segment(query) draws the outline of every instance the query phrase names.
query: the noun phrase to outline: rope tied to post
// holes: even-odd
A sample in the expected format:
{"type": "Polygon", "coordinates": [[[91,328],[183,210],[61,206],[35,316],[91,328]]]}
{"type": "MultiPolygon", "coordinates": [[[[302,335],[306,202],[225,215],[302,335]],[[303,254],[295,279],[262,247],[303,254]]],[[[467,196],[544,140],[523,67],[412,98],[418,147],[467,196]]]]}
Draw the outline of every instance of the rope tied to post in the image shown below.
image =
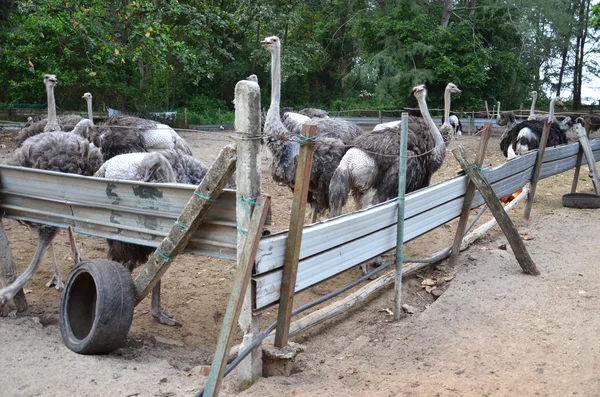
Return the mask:
{"type": "Polygon", "coordinates": [[[189,226],[186,226],[179,223],[175,220],[173,221],[175,225],[179,227],[180,229],[184,231],[189,229],[189,226]]]}
{"type": "Polygon", "coordinates": [[[316,141],[317,137],[316,134],[315,136],[311,136],[307,137],[303,136],[296,136],[291,138],[290,140],[298,142],[301,146],[303,145],[312,144],[316,141]]]}
{"type": "MultiPolygon", "coordinates": [[[[241,202],[249,206],[255,206],[253,205],[259,206],[260,204],[256,201],[257,197],[253,197],[247,198],[243,196],[241,196],[240,199],[241,202]]],[[[248,208],[245,206],[243,206],[244,210],[248,212],[248,208]]]]}
{"type": "Polygon", "coordinates": [[[207,201],[215,202],[216,200],[213,199],[208,196],[203,195],[197,192],[194,192],[194,196],[195,195],[198,197],[207,201]]]}
{"type": "Polygon", "coordinates": [[[464,171],[467,173],[471,172],[472,171],[477,170],[482,171],[482,167],[480,167],[475,164],[469,164],[465,169],[464,171]]]}
{"type": "Polygon", "coordinates": [[[162,258],[168,263],[170,260],[170,258],[169,257],[165,255],[157,249],[156,248],[155,253],[162,258]]]}
{"type": "Polygon", "coordinates": [[[246,236],[248,233],[248,231],[240,228],[239,226],[236,226],[237,231],[243,235],[246,236]]]}

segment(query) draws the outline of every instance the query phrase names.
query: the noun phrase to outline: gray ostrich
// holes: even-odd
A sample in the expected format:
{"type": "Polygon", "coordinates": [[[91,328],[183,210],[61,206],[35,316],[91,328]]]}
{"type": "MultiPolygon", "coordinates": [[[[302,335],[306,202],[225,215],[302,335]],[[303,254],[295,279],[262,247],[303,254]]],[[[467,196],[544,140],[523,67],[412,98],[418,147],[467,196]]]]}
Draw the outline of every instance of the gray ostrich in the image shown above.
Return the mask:
{"type": "MultiPolygon", "coordinates": [[[[542,123],[548,120],[548,115],[536,115],[535,112],[535,104],[537,100],[538,96],[538,92],[536,91],[532,91],[531,90],[530,95],[532,99],[532,102],[530,110],[530,114],[528,118],[529,121],[541,121],[542,123]]],[[[552,119],[552,123],[556,123],[559,121],[553,115],[552,119]]],[[[564,106],[562,104],[562,102],[560,106],[564,106]]]]}
{"type": "MultiPolygon", "coordinates": [[[[94,147],[86,140],[72,133],[60,132],[48,132],[33,136],[25,141],[21,147],[17,149],[13,158],[9,159],[8,164],[37,169],[91,176],[102,165],[102,157],[100,151],[94,147]]],[[[12,298],[33,275],[38,268],[49,246],[51,247],[54,264],[54,276],[46,285],[49,287],[55,285],[57,289],[61,289],[64,285],[57,265],[52,242],[54,238],[58,233],[59,229],[55,227],[27,222],[29,226],[38,229],[38,244],[32,260],[25,272],[18,277],[14,283],[0,290],[0,304],[12,298]]]]}
{"type": "MultiPolygon", "coordinates": [[[[198,186],[208,171],[208,167],[205,165],[198,159],[179,150],[173,149],[169,149],[167,150],[162,150],[158,152],[166,158],[170,164],[175,174],[175,181],[178,183],[193,185],[198,186]]],[[[226,186],[229,189],[236,189],[235,174],[226,186]]]]}
{"type": "MultiPolygon", "coordinates": [[[[168,160],[162,154],[156,152],[152,153],[131,153],[118,155],[105,162],[94,176],[113,179],[161,183],[173,183],[177,181],[176,175],[168,160]]],[[[108,239],[108,259],[121,263],[130,271],[140,265],[145,263],[155,248],[108,239]]],[[[169,313],[162,309],[160,302],[161,283],[159,281],[153,289],[150,314],[163,324],[172,326],[180,325],[169,313]]]]}
{"type": "Polygon", "coordinates": [[[90,127],[90,134],[89,138],[97,147],[101,148],[105,161],[117,155],[122,154],[138,152],[150,152],[169,149],[177,149],[191,156],[191,150],[187,142],[174,131],[171,127],[154,121],[131,116],[116,116],[110,118],[104,123],[90,127]]]}
{"type": "Polygon", "coordinates": [[[44,83],[46,87],[48,108],[48,117],[36,122],[31,121],[31,123],[22,129],[16,136],[15,141],[17,147],[20,147],[26,139],[41,133],[46,132],[59,131],[68,132],[73,130],[82,117],[75,115],[62,115],[57,117],[54,93],[54,88],[57,83],[57,79],[55,75],[49,74],[44,75],[44,83]]]}
{"type": "MultiPolygon", "coordinates": [[[[538,148],[540,141],[545,121],[533,120],[526,120],[516,125],[510,130],[504,134],[500,143],[500,147],[505,157],[511,159],[517,156],[538,148]]],[[[547,146],[555,146],[568,143],[565,132],[561,130],[559,126],[556,122],[552,122],[548,138],[547,146]]],[[[545,120],[555,120],[554,113],[555,104],[562,106],[562,103],[558,97],[554,97],[551,101],[549,115],[545,116],[545,120]]]]}
{"type": "MultiPolygon", "coordinates": [[[[352,147],[344,156],[331,179],[330,188],[330,216],[338,216],[347,200],[348,194],[352,194],[359,208],[365,208],[391,199],[398,196],[398,162],[400,139],[400,130],[396,128],[388,128],[362,135],[355,140],[352,147]]],[[[438,170],[445,159],[446,147],[442,134],[435,124],[428,110],[426,102],[426,90],[424,85],[413,87],[413,92],[418,102],[423,119],[413,117],[409,118],[409,131],[407,145],[407,177],[406,193],[429,186],[432,174],[438,170]]]]}
{"type": "MultiPolygon", "coordinates": [[[[299,137],[295,131],[290,131],[283,123],[280,116],[281,64],[280,58],[281,46],[279,38],[272,36],[261,42],[264,48],[270,52],[272,60],[271,67],[271,103],[265,119],[264,130],[264,142],[273,156],[271,170],[274,181],[294,188],[296,169],[296,157],[300,149],[299,137]]],[[[329,181],[339,162],[354,138],[362,134],[362,130],[358,126],[341,120],[326,118],[314,118],[310,121],[317,125],[316,140],[309,190],[309,202],[313,211],[313,220],[329,208],[329,181]]]]}

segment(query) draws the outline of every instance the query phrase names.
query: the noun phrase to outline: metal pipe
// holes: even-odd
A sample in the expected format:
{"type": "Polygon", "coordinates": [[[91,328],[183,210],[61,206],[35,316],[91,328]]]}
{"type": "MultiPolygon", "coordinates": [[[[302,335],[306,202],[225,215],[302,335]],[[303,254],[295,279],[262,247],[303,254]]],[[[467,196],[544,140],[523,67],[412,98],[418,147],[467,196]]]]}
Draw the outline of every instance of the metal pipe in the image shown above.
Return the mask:
{"type": "Polygon", "coordinates": [[[401,313],[402,275],[404,227],[405,203],[406,174],[407,168],[407,146],[408,124],[408,113],[402,112],[400,144],[399,163],[398,207],[397,212],[397,228],[396,251],[396,271],[394,287],[394,320],[399,322],[401,313]]]}

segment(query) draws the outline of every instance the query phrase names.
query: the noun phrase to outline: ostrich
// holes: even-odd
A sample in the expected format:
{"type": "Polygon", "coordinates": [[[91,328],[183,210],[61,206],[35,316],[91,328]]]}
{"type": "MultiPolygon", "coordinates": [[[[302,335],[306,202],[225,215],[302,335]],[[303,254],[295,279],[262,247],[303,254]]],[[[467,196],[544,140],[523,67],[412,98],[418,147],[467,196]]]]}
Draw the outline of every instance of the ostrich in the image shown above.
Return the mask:
{"type": "Polygon", "coordinates": [[[74,115],[62,115],[57,117],[54,93],[54,88],[57,83],[57,79],[55,75],[49,74],[44,75],[44,83],[46,87],[48,108],[48,117],[37,122],[33,122],[21,130],[16,136],[15,141],[17,148],[21,146],[25,140],[40,133],[45,132],[59,131],[68,132],[74,129],[78,122],[82,120],[82,117],[74,115]]]}
{"type": "Polygon", "coordinates": [[[86,100],[87,105],[88,119],[93,122],[92,102],[92,94],[88,92],[87,92],[83,94],[82,98],[86,100]]]}
{"type": "MultiPolygon", "coordinates": [[[[548,119],[548,115],[535,115],[535,104],[538,97],[538,95],[537,91],[532,91],[531,90],[530,95],[532,98],[532,103],[528,120],[531,121],[537,120],[538,121],[544,122],[548,119]]],[[[558,123],[557,119],[553,116],[552,123],[558,123]]],[[[563,106],[561,101],[561,106],[563,106]]]]}
{"type": "MultiPolygon", "coordinates": [[[[179,150],[173,149],[169,149],[157,152],[165,157],[171,166],[175,174],[175,181],[178,183],[193,185],[198,186],[208,171],[208,167],[199,160],[192,156],[179,150]]],[[[233,176],[226,187],[230,189],[236,189],[235,176],[233,176]]]]}
{"type": "MultiPolygon", "coordinates": [[[[94,176],[112,179],[131,180],[159,183],[173,183],[177,182],[176,174],[166,157],[159,153],[132,153],[117,155],[104,163],[94,176]]],[[[151,247],[128,243],[108,239],[108,259],[121,263],[131,272],[135,268],[141,264],[144,264],[155,249],[151,247]]],[[[170,314],[162,309],[160,302],[161,283],[159,281],[152,290],[151,307],[150,312],[160,323],[173,326],[180,325],[170,314]]]]}
{"type": "Polygon", "coordinates": [[[510,131],[517,123],[515,114],[511,111],[501,112],[497,120],[497,125],[505,128],[501,137],[501,140],[505,137],[509,130],[510,131]]]}
{"type": "MultiPolygon", "coordinates": [[[[48,132],[33,136],[25,141],[21,147],[17,149],[13,158],[9,159],[8,164],[37,169],[91,176],[102,165],[102,157],[100,151],[92,146],[89,142],[75,134],[63,132],[48,132]]],[[[64,285],[57,265],[52,242],[54,238],[58,233],[59,229],[53,226],[36,224],[27,222],[28,225],[38,229],[38,244],[32,260],[26,271],[17,278],[14,283],[0,290],[0,304],[12,298],[33,275],[38,268],[49,246],[51,247],[54,264],[54,276],[46,285],[49,287],[55,285],[57,289],[61,289],[64,285]]]]}
{"type": "MultiPolygon", "coordinates": [[[[315,147],[309,189],[309,202],[313,210],[313,220],[329,208],[329,181],[339,162],[354,138],[362,134],[362,129],[354,124],[342,120],[326,118],[314,118],[310,120],[317,126],[316,136],[318,137],[315,147]]],[[[270,52],[272,60],[271,67],[272,84],[271,89],[271,103],[265,119],[264,130],[265,137],[264,142],[273,156],[271,170],[274,181],[294,188],[296,168],[296,157],[299,152],[300,144],[295,131],[290,131],[283,123],[280,116],[281,65],[280,61],[281,47],[279,38],[272,36],[261,42],[264,48],[270,52]]]]}
{"type": "MultiPolygon", "coordinates": [[[[451,125],[452,129],[452,134],[457,137],[462,136],[462,123],[461,123],[459,118],[458,117],[454,112],[450,112],[449,115],[449,124],[451,125]]],[[[442,120],[442,124],[444,124],[445,119],[443,115],[441,122],[442,120]]],[[[447,143],[447,138],[446,141],[447,143]]]]}
{"type": "MultiPolygon", "coordinates": [[[[544,125],[544,121],[532,120],[526,120],[516,125],[504,135],[500,143],[500,147],[505,157],[511,159],[517,156],[538,148],[544,125]]],[[[564,132],[562,131],[557,123],[552,122],[548,138],[547,146],[555,146],[567,143],[567,138],[564,132]]],[[[551,101],[549,115],[545,117],[548,120],[554,120],[554,109],[555,105],[562,106],[562,103],[558,97],[554,97],[551,101]]]]}
{"type": "MultiPolygon", "coordinates": [[[[362,135],[355,140],[352,147],[344,156],[331,180],[330,189],[330,216],[338,216],[347,200],[348,193],[352,194],[361,209],[397,197],[398,191],[398,164],[400,133],[398,128],[389,128],[362,135]]],[[[408,156],[407,165],[407,180],[406,191],[411,192],[429,185],[432,174],[438,170],[445,159],[446,149],[442,134],[433,121],[428,110],[426,102],[426,90],[424,85],[413,87],[413,92],[418,102],[423,119],[413,117],[409,119],[409,131],[407,145],[408,156]]]]}
{"type": "Polygon", "coordinates": [[[158,151],[168,149],[177,149],[187,154],[191,155],[191,150],[186,141],[182,138],[169,126],[154,121],[131,116],[115,116],[110,118],[104,123],[91,127],[90,135],[89,139],[98,147],[101,148],[105,161],[117,155],[126,153],[158,151]]]}
{"type": "MultiPolygon", "coordinates": [[[[353,195],[355,201],[361,209],[392,199],[398,195],[400,140],[400,130],[396,128],[389,128],[363,135],[355,139],[353,146],[344,156],[331,179],[330,188],[330,213],[331,217],[339,215],[346,202],[349,192],[353,195]]],[[[413,87],[413,92],[418,102],[423,119],[410,116],[407,146],[406,193],[428,186],[430,183],[432,174],[438,170],[445,159],[446,147],[443,137],[430,115],[426,102],[426,90],[424,85],[413,87]]],[[[366,265],[362,265],[362,272],[367,273],[366,265]]]]}

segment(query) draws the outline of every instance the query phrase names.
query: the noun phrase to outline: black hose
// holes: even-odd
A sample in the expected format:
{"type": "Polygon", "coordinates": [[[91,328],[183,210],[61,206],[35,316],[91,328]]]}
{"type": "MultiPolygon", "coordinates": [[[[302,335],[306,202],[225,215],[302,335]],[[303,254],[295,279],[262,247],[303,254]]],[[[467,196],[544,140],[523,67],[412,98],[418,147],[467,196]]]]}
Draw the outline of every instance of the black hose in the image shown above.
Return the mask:
{"type": "MultiPolygon", "coordinates": [[[[300,313],[341,294],[373,276],[391,265],[396,263],[396,260],[388,261],[354,281],[341,288],[293,310],[291,315],[294,316],[300,313]]],[[[249,353],[262,343],[262,342],[276,327],[277,322],[274,322],[263,331],[257,335],[253,342],[228,365],[223,376],[224,377],[230,373],[237,365],[247,357],[249,353]]],[[[430,258],[405,258],[402,262],[413,263],[433,263],[439,261],[451,251],[452,247],[449,247],[435,256],[430,258]]],[[[465,230],[464,235],[466,235],[485,211],[488,206],[484,206],[465,230]]],[[[193,397],[202,397],[204,392],[204,388],[197,393],[193,397]]]]}

